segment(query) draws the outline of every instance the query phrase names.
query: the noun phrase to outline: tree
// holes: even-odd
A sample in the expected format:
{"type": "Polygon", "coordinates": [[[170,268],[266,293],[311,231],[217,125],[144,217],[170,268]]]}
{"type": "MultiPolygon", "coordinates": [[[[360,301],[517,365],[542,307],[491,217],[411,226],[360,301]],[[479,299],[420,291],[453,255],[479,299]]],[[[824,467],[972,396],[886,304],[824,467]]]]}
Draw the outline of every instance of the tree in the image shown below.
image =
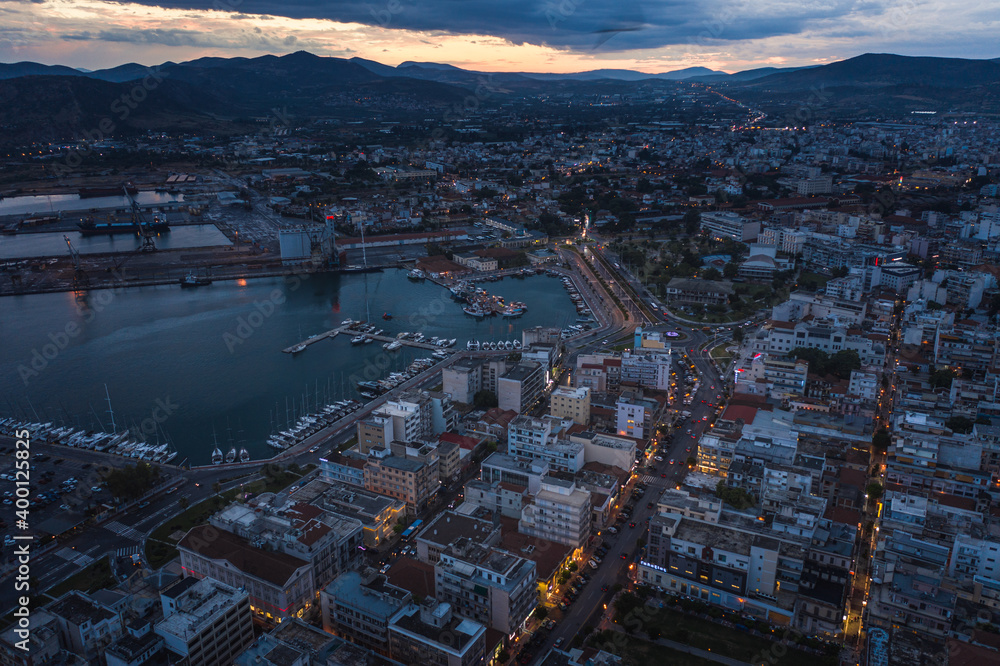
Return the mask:
{"type": "Polygon", "coordinates": [[[498,406],[498,400],[496,394],[487,389],[479,390],[474,396],[473,405],[476,409],[488,409],[498,406]]]}
{"type": "Polygon", "coordinates": [[[124,501],[136,499],[143,496],[147,491],[155,486],[160,477],[159,469],[146,463],[139,463],[121,468],[116,468],[107,473],[103,477],[109,491],[115,497],[124,501]]]}
{"type": "Polygon", "coordinates": [[[947,367],[933,370],[930,374],[930,382],[932,388],[941,388],[950,389],[955,376],[951,369],[947,367]]]}
{"type": "Polygon", "coordinates": [[[735,262],[727,262],[723,268],[723,276],[727,279],[731,279],[736,277],[738,273],[739,267],[735,262]]]}
{"type": "Polygon", "coordinates": [[[960,434],[966,434],[971,432],[975,423],[976,422],[964,416],[956,415],[948,419],[945,423],[946,426],[954,432],[960,434]]]}
{"type": "Polygon", "coordinates": [[[187,509],[189,505],[189,501],[187,497],[181,497],[178,503],[181,509],[187,509]]]}
{"type": "Polygon", "coordinates": [[[713,267],[710,267],[702,272],[702,279],[714,281],[721,279],[722,275],[719,270],[713,267]]]}
{"type": "Polygon", "coordinates": [[[871,482],[866,488],[866,492],[870,498],[877,500],[881,498],[883,493],[883,486],[878,482],[871,482]]]}
{"type": "Polygon", "coordinates": [[[872,438],[872,444],[875,449],[879,451],[886,451],[891,442],[891,438],[887,429],[883,427],[875,432],[872,438]]]}
{"type": "Polygon", "coordinates": [[[536,607],[535,613],[536,617],[540,620],[544,620],[548,617],[549,613],[548,608],[543,605],[540,605],[536,607]]]}

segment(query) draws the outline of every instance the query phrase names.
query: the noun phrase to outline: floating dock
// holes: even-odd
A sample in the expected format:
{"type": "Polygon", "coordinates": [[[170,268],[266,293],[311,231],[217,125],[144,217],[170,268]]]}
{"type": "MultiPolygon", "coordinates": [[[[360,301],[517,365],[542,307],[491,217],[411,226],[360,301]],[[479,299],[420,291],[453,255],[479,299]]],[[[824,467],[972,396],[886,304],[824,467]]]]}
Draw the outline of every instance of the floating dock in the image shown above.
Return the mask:
{"type": "Polygon", "coordinates": [[[281,350],[290,354],[321,340],[335,337],[340,334],[355,336],[359,335],[383,342],[398,342],[403,345],[426,350],[455,352],[455,349],[432,344],[428,342],[421,342],[382,335],[376,335],[359,331],[348,326],[341,326],[311,337],[300,343],[281,350]]]}

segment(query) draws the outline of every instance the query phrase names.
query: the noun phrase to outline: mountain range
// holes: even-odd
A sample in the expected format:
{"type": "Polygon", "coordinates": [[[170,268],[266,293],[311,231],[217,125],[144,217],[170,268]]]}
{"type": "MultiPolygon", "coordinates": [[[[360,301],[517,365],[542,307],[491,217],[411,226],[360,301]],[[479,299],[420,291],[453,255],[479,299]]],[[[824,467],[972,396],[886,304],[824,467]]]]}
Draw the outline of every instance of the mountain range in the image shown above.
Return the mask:
{"type": "Polygon", "coordinates": [[[74,137],[111,115],[118,131],[195,127],[222,130],[229,121],[287,114],[292,117],[403,115],[408,107],[451,109],[486,84],[494,101],[513,95],[528,98],[538,94],[565,93],[585,95],[631,92],[647,86],[705,85],[735,91],[757,104],[775,100],[792,101],[820,88],[829,96],[851,100],[852,108],[877,108],[879,95],[935,108],[951,108],[956,101],[975,104],[978,97],[996,100],[1000,95],[1000,59],[984,60],[868,54],[824,65],[796,68],[758,68],[730,74],[700,67],[653,74],[619,69],[603,69],[565,74],[522,72],[481,72],[439,63],[407,62],[392,66],[360,58],[321,57],[302,51],[286,55],[249,58],[208,57],[180,63],[166,62],[152,68],[133,63],[92,71],[28,62],[0,63],[0,124],[8,140],[53,140],[74,137]]]}

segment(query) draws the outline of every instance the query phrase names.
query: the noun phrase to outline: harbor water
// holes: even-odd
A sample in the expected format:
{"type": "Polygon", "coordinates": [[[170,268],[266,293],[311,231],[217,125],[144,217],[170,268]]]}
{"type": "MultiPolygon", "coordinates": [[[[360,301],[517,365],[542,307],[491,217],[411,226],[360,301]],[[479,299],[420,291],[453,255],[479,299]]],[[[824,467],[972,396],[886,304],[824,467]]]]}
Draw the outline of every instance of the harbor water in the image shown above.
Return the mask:
{"type": "MultiPolygon", "coordinates": [[[[49,215],[60,213],[84,213],[90,211],[99,211],[111,209],[129,209],[130,203],[124,195],[81,198],[78,194],[58,194],[54,195],[31,195],[4,197],[0,201],[0,217],[16,215],[30,216],[49,215]]],[[[146,191],[140,191],[133,197],[140,206],[160,206],[184,201],[184,195],[146,191]]]]}
{"type": "Polygon", "coordinates": [[[216,439],[222,448],[245,446],[255,460],[275,453],[264,444],[268,436],[324,402],[347,398],[362,399],[355,389],[355,381],[378,379],[405,368],[414,358],[430,356],[430,351],[407,347],[386,353],[380,343],[352,346],[348,335],[318,342],[295,356],[280,351],[317,333],[336,328],[344,319],[369,320],[391,336],[403,331],[420,332],[428,336],[457,338],[455,349],[464,349],[468,339],[497,341],[520,339],[520,330],[538,325],[564,327],[577,321],[577,313],[560,280],[545,275],[483,284],[489,292],[527,303],[527,313],[516,319],[468,317],[445,289],[429,281],[412,282],[401,269],[381,273],[311,276],[218,282],[191,290],[177,285],[0,298],[0,414],[90,429],[111,430],[111,416],[105,396],[106,384],[118,431],[128,428],[145,434],[147,441],[170,441],[179,454],[174,463],[207,464],[216,439]]]}
{"type": "MultiPolygon", "coordinates": [[[[77,231],[49,232],[23,233],[13,235],[0,234],[0,259],[11,260],[39,257],[68,256],[68,250],[64,236],[69,237],[74,247],[82,254],[132,251],[141,247],[142,237],[137,233],[103,234],[82,234],[77,231]]],[[[215,225],[210,224],[174,225],[170,230],[153,235],[158,249],[180,249],[231,245],[230,241],[215,225]]]]}

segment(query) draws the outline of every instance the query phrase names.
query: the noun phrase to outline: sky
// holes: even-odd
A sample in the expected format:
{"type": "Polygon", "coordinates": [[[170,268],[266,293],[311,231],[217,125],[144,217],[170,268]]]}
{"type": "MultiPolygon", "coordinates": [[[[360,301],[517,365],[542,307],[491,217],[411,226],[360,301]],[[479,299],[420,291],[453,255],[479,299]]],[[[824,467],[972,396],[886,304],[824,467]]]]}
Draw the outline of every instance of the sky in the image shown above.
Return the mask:
{"type": "Polygon", "coordinates": [[[622,68],[654,73],[698,66],[730,72],[764,66],[804,66],[836,61],[869,52],[969,58],[1000,57],[1000,3],[959,0],[561,0],[287,0],[153,0],[110,2],[95,0],[0,0],[0,62],[31,61],[97,70],[129,62],[152,65],[207,56],[248,57],[305,50],[319,55],[366,58],[391,65],[406,61],[431,61],[484,71],[570,72],[604,68],[622,68]]]}

